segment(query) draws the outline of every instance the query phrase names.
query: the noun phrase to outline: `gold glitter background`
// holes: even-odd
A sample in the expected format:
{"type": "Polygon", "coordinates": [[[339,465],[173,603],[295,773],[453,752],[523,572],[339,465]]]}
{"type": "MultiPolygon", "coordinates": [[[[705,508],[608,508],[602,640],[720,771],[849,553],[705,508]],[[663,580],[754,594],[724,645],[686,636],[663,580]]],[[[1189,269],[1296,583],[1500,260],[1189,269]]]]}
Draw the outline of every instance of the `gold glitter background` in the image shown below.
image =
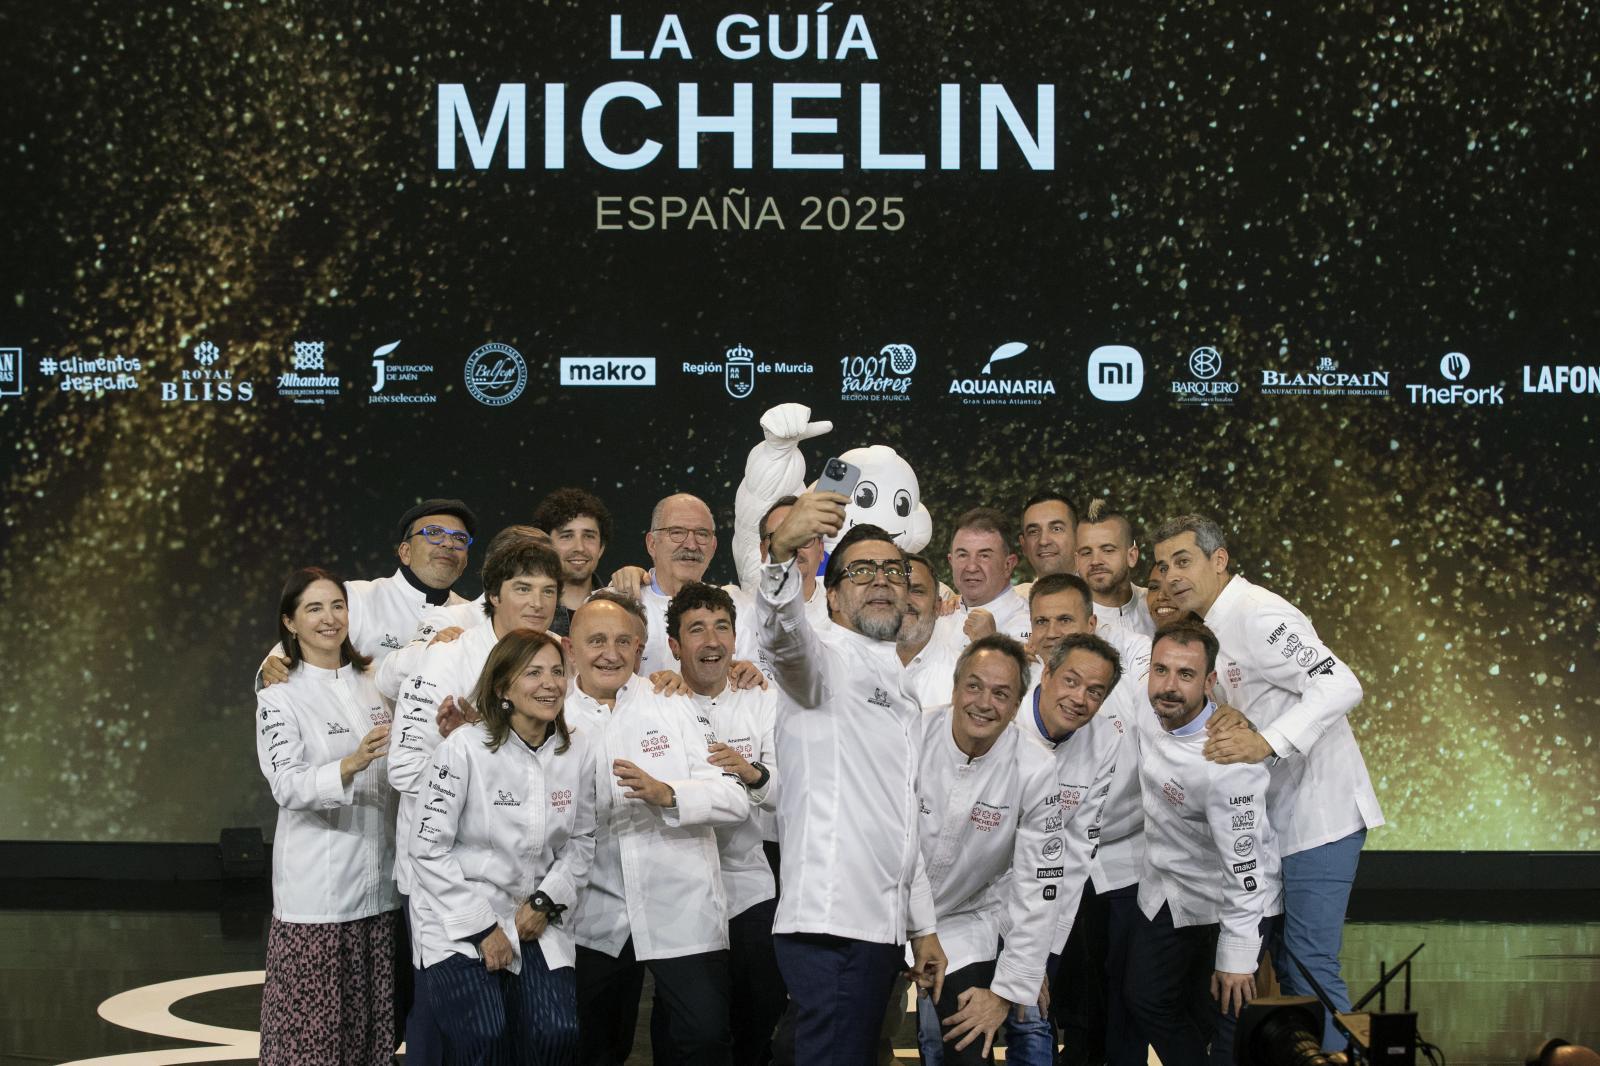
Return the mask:
{"type": "Polygon", "coordinates": [[[271,823],[271,804],[254,764],[249,690],[286,569],[317,561],[353,577],[388,573],[391,520],[419,496],[464,496],[492,532],[560,483],[591,484],[617,511],[619,534],[605,564],[640,560],[650,502],[674,488],[706,495],[725,521],[761,409],[802,399],[839,425],[809,456],[881,439],[913,459],[936,519],[983,500],[1011,508],[1045,483],[1121,500],[1146,527],[1179,508],[1211,511],[1233,532],[1239,568],[1298,603],[1364,679],[1368,697],[1352,718],[1389,820],[1370,848],[1593,850],[1597,800],[1596,397],[1522,395],[1521,366],[1596,361],[1596,11],[1587,4],[1438,4],[1398,11],[1327,1],[1279,11],[1230,2],[1178,13],[1163,6],[880,4],[866,13],[880,59],[728,62],[711,45],[722,7],[684,16],[694,60],[610,61],[607,15],[625,12],[630,46],[649,46],[661,12],[652,6],[500,3],[324,7],[277,0],[147,3],[12,4],[4,13],[1,344],[23,347],[27,391],[0,403],[0,594],[12,624],[0,652],[0,835],[19,840],[212,840],[221,826],[271,823]],[[841,81],[840,148],[854,160],[856,84],[883,84],[885,150],[937,152],[937,85],[964,86],[963,170],[890,173],[772,171],[769,85],[793,80],[841,81]],[[529,170],[435,171],[435,85],[460,81],[483,108],[500,81],[529,83],[529,170]],[[781,202],[786,229],[595,233],[595,195],[721,195],[733,188],[781,202]],[[1057,169],[1033,173],[1005,146],[997,173],[976,167],[975,85],[1004,83],[1029,117],[1035,82],[1057,85],[1057,169]],[[678,171],[671,117],[677,81],[699,81],[705,110],[723,110],[734,79],[756,84],[756,168],[731,171],[724,137],[705,139],[700,170],[678,171]],[[667,106],[608,113],[607,140],[623,151],[647,134],[666,142],[661,161],[639,172],[608,172],[585,159],[576,110],[595,85],[624,78],[651,84],[667,106]],[[966,407],[945,391],[1009,339],[1031,346],[1005,372],[1052,378],[1057,392],[1039,407],[966,407]],[[910,405],[841,403],[837,360],[908,342],[919,352],[910,405]],[[800,232],[803,196],[904,196],[902,232],[800,232]],[[1389,371],[1390,398],[1261,396],[1260,370],[1309,371],[1325,356],[1348,372],[1389,371]],[[466,355],[487,340],[513,344],[529,361],[529,390],[505,409],[476,404],[461,386],[466,355]],[[431,408],[367,407],[370,351],[400,339],[394,359],[436,364],[439,403],[431,408]],[[248,404],[167,403],[160,396],[204,338],[257,394],[248,404]],[[752,402],[680,371],[742,342],[763,358],[811,362],[812,375],[760,375],[752,402]],[[1131,404],[1098,404],[1083,384],[1086,353],[1105,343],[1134,344],[1146,357],[1145,395],[1131,404]],[[657,390],[556,388],[562,355],[657,356],[657,390]],[[322,340],[343,392],[324,409],[291,405],[274,390],[295,340],[322,340]],[[142,388],[97,396],[55,391],[40,359],[137,357],[142,388]],[[1215,345],[1242,391],[1232,407],[1181,408],[1166,393],[1201,344],[1215,345]],[[1412,406],[1405,384],[1443,385],[1437,361],[1452,349],[1471,355],[1470,385],[1506,384],[1504,407],[1412,406]],[[541,84],[568,83],[567,169],[541,170],[541,84]]]}

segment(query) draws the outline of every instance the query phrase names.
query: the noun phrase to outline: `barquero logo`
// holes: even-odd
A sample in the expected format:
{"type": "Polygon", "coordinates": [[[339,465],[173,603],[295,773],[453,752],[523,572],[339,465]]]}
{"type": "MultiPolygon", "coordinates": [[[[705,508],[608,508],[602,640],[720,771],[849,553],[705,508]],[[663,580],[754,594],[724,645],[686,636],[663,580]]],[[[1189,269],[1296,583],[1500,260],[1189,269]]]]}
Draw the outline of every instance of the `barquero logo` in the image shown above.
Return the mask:
{"type": "Polygon", "coordinates": [[[526,387],[528,376],[526,362],[517,350],[508,345],[492,342],[477,348],[468,358],[464,372],[465,384],[470,394],[483,405],[494,407],[505,406],[518,398],[526,387]]]}
{"type": "Polygon", "coordinates": [[[1046,396],[1053,396],[1056,392],[1053,380],[1046,378],[1019,378],[997,375],[992,371],[996,363],[1015,358],[1027,351],[1029,347],[1026,343],[1013,341],[1002,344],[994,349],[976,377],[952,379],[948,395],[961,395],[963,404],[982,405],[1042,405],[1046,396]]]}

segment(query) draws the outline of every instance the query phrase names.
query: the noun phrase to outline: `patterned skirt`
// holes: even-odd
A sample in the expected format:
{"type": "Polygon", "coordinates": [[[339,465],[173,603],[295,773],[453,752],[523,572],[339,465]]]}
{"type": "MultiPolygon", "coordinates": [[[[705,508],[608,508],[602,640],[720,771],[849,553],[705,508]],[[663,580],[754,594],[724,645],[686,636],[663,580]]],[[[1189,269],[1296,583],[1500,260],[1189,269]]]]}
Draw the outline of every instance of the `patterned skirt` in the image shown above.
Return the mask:
{"type": "Polygon", "coordinates": [[[396,911],[343,923],[297,924],[272,919],[268,936],[265,984],[262,997],[260,1062],[265,1066],[371,1066],[393,1063],[397,1044],[394,1009],[396,911]]]}

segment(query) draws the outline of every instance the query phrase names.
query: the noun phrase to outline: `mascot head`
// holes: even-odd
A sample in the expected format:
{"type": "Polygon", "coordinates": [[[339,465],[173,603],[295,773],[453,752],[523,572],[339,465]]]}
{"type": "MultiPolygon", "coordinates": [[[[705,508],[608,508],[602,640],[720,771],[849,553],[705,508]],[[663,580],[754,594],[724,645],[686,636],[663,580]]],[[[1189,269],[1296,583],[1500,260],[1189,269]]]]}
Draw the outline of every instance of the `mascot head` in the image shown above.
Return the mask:
{"type": "MultiPolygon", "coordinates": [[[[895,542],[906,552],[921,552],[931,539],[932,527],[931,515],[921,503],[917,477],[910,465],[892,448],[883,444],[846,450],[838,457],[861,468],[861,476],[846,512],[846,522],[840,533],[841,538],[853,525],[874,524],[893,534],[895,542]]],[[[837,537],[826,540],[824,546],[830,554],[837,541],[837,537]]]]}

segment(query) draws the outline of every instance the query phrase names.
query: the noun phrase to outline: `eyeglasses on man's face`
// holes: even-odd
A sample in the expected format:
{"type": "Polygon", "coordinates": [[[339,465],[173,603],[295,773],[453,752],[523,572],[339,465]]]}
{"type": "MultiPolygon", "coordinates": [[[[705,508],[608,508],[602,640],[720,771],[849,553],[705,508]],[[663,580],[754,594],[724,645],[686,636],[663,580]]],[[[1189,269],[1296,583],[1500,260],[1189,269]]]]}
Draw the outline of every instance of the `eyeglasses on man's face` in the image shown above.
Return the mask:
{"type": "Polygon", "coordinates": [[[667,527],[659,527],[650,531],[654,535],[663,536],[675,545],[681,545],[691,538],[700,543],[708,543],[714,539],[714,530],[702,527],[694,527],[671,526],[667,527]]]}
{"type": "Polygon", "coordinates": [[[426,525],[413,532],[412,537],[422,536],[429,544],[451,547],[460,550],[466,550],[473,542],[473,538],[464,530],[449,528],[437,525],[426,525]]]}
{"type": "Polygon", "coordinates": [[[903,585],[908,581],[907,571],[903,563],[897,560],[885,561],[859,560],[845,566],[842,571],[844,577],[855,585],[863,585],[873,582],[880,571],[890,584],[903,585]]]}

